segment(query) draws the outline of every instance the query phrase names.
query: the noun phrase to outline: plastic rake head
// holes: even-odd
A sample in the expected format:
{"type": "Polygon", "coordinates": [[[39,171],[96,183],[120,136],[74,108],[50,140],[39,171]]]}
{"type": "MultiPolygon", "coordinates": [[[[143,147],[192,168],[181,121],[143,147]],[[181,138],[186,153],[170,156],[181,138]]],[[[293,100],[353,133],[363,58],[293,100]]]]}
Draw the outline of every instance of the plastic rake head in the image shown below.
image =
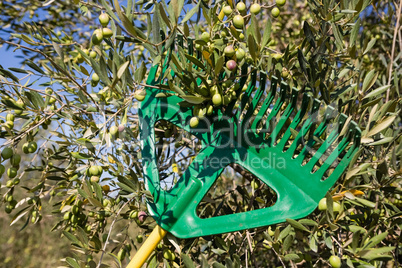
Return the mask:
{"type": "MultiPolygon", "coordinates": [[[[144,174],[147,189],[152,193],[154,199],[148,206],[150,213],[162,228],[181,238],[188,238],[230,232],[275,224],[284,221],[288,218],[295,219],[307,216],[317,207],[319,201],[334,184],[346,169],[359,147],[361,132],[354,121],[349,121],[344,114],[338,114],[333,107],[328,106],[324,113],[320,113],[320,102],[283,83],[278,86],[277,78],[271,77],[269,92],[266,91],[267,77],[263,72],[253,72],[246,91],[241,91],[248,78],[244,76],[239,80],[240,86],[237,92],[238,102],[233,102],[225,109],[215,109],[213,115],[202,120],[197,128],[190,128],[189,123],[192,116],[192,109],[178,106],[182,99],[175,95],[164,98],[155,97],[161,90],[147,88],[147,96],[139,108],[144,174]],[[235,163],[252,173],[277,193],[277,201],[273,206],[261,209],[234,214],[202,219],[197,216],[195,209],[229,162],[235,163]],[[202,143],[201,150],[175,185],[168,191],[163,190],[160,184],[157,164],[154,125],[158,120],[166,120],[196,136],[202,143]],[[272,158],[281,162],[280,166],[273,164],[272,158]]],[[[147,85],[156,85],[160,83],[167,66],[166,61],[160,76],[156,78],[158,66],[154,66],[150,71],[147,85]]],[[[247,73],[247,66],[243,64],[242,71],[243,76],[247,73]]],[[[189,54],[193,54],[191,41],[188,46],[189,54]]]]}

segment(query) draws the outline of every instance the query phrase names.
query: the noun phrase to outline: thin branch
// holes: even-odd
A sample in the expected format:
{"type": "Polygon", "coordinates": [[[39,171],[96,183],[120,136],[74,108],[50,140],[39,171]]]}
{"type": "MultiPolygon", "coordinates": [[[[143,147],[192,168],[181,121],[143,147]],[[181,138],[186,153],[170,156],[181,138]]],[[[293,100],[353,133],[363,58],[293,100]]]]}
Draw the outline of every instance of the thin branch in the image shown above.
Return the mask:
{"type": "MultiPolygon", "coordinates": [[[[402,0],[400,0],[398,9],[396,12],[397,16],[396,19],[396,23],[394,31],[392,47],[391,52],[391,58],[388,80],[388,85],[391,85],[392,74],[393,70],[394,58],[396,42],[398,32],[399,28],[399,24],[401,19],[402,3],[402,0]]],[[[390,88],[387,89],[386,98],[386,103],[389,100],[390,88]]]]}

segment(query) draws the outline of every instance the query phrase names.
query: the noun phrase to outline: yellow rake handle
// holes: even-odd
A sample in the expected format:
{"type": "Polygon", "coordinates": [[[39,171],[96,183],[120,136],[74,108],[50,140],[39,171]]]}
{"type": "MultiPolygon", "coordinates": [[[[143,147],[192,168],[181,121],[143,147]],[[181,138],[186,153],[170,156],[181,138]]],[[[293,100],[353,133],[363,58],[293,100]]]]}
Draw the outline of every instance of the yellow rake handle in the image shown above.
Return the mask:
{"type": "Polygon", "coordinates": [[[157,225],[149,236],[144,243],[136,253],[126,268],[141,268],[142,266],[146,261],[150,255],[154,250],[158,244],[163,238],[167,233],[167,231],[162,228],[158,225],[157,225]]]}

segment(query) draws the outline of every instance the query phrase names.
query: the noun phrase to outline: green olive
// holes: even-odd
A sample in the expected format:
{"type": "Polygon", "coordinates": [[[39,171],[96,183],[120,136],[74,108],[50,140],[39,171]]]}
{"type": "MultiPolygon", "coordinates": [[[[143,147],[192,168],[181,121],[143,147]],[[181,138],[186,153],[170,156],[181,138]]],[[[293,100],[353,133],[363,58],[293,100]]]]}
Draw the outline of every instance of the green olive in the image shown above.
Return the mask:
{"type": "Polygon", "coordinates": [[[327,203],[326,198],[323,198],[319,201],[318,208],[320,211],[323,211],[327,210],[327,203]]]}
{"type": "Polygon", "coordinates": [[[217,106],[220,106],[222,103],[222,96],[218,93],[214,95],[213,94],[212,100],[213,104],[217,106]]]}
{"type": "Polygon", "coordinates": [[[201,39],[206,42],[209,42],[210,38],[210,34],[207,32],[203,32],[201,35],[201,39]]]}
{"type": "Polygon", "coordinates": [[[236,59],[238,60],[239,63],[245,56],[245,52],[242,48],[238,48],[238,49],[235,54],[236,55],[236,59]]]}
{"type": "Polygon", "coordinates": [[[244,25],[244,19],[241,15],[238,15],[234,16],[234,17],[232,21],[234,26],[239,29],[242,29],[244,25]]]}
{"type": "Polygon", "coordinates": [[[334,268],[340,268],[342,265],[341,260],[338,256],[332,255],[329,259],[330,265],[334,268]]]}
{"type": "Polygon", "coordinates": [[[195,117],[195,116],[191,118],[190,121],[190,127],[195,128],[199,125],[199,121],[198,117],[195,117]]]}
{"type": "Polygon", "coordinates": [[[92,58],[96,58],[97,54],[95,51],[91,50],[89,53],[89,56],[92,58]]]}
{"type": "Polygon", "coordinates": [[[137,100],[141,102],[142,101],[145,99],[146,95],[147,94],[145,90],[138,90],[140,91],[136,91],[134,95],[134,96],[137,100]]]}
{"type": "Polygon", "coordinates": [[[272,16],[276,18],[280,15],[280,11],[279,8],[275,7],[271,10],[271,12],[272,16]]]}
{"type": "Polygon", "coordinates": [[[102,30],[98,29],[96,30],[95,30],[92,36],[92,43],[95,45],[97,45],[101,43],[103,39],[103,35],[102,30]]]}
{"type": "Polygon", "coordinates": [[[237,2],[236,9],[241,13],[242,13],[246,11],[246,6],[244,2],[239,2],[238,4],[237,2]]]}
{"type": "Polygon", "coordinates": [[[7,174],[9,178],[15,178],[17,174],[17,169],[13,167],[12,167],[7,170],[7,174]]]}
{"type": "Polygon", "coordinates": [[[224,7],[223,8],[223,13],[227,16],[229,16],[232,12],[232,8],[228,5],[224,7]]]}
{"type": "Polygon", "coordinates": [[[286,4],[286,0],[277,0],[275,1],[277,6],[284,6],[286,4]]]}
{"type": "Polygon", "coordinates": [[[230,45],[225,47],[224,52],[225,56],[229,57],[233,57],[235,55],[235,51],[233,47],[233,46],[230,45]]]}
{"type": "Polygon", "coordinates": [[[106,27],[108,24],[110,20],[109,16],[105,13],[102,13],[99,17],[98,19],[102,26],[106,27]]]}
{"type": "Polygon", "coordinates": [[[251,5],[250,8],[250,12],[256,15],[257,14],[260,12],[261,8],[261,6],[257,3],[255,3],[251,5]]]}
{"type": "Polygon", "coordinates": [[[3,149],[1,153],[2,158],[4,159],[8,159],[12,157],[13,155],[13,150],[11,148],[7,147],[3,149]]]}
{"type": "Polygon", "coordinates": [[[103,28],[102,31],[103,37],[105,38],[109,38],[113,36],[113,31],[111,29],[107,28],[103,28]]]}
{"type": "Polygon", "coordinates": [[[15,117],[14,114],[10,113],[9,112],[6,116],[6,121],[10,121],[14,122],[15,117]]]}

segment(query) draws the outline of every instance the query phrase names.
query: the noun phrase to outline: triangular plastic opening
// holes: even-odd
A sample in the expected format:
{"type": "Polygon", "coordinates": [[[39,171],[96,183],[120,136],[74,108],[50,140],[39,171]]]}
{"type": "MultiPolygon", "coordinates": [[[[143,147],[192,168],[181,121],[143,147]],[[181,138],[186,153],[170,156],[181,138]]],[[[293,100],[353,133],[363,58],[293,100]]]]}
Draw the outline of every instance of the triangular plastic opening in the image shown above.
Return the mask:
{"type": "Polygon", "coordinates": [[[158,168],[161,187],[166,190],[171,189],[176,183],[190,164],[198,153],[200,146],[200,141],[195,136],[188,132],[165,120],[161,120],[155,123],[155,153],[158,168]]]}
{"type": "Polygon", "coordinates": [[[230,164],[225,168],[199,204],[196,211],[198,216],[201,218],[208,218],[244,212],[270,207],[276,203],[277,199],[277,194],[267,185],[260,180],[253,174],[239,165],[237,164],[230,164]]]}

